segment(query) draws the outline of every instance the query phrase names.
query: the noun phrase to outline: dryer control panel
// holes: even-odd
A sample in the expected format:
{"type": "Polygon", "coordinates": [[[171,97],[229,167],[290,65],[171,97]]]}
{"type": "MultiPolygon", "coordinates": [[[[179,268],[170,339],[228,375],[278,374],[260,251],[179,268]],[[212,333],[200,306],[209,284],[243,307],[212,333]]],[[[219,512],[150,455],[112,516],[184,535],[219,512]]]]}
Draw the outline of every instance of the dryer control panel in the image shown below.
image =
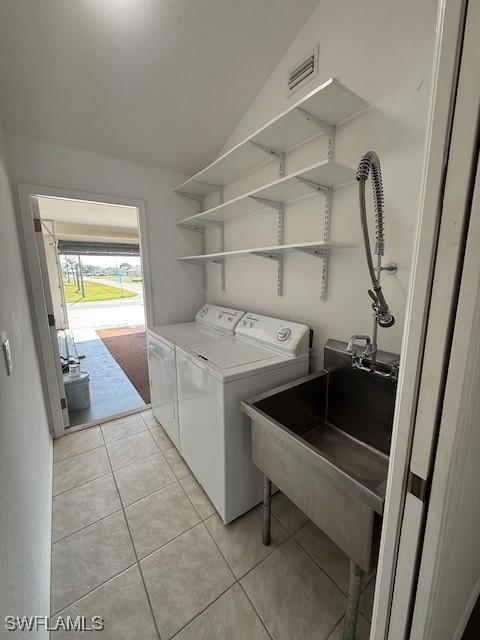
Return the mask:
{"type": "Polygon", "coordinates": [[[232,309],[211,304],[205,304],[196,314],[195,319],[197,322],[222,330],[233,332],[237,324],[245,314],[245,312],[240,310],[232,309]]]}
{"type": "Polygon", "coordinates": [[[236,326],[235,335],[248,339],[293,357],[308,354],[309,344],[309,327],[303,324],[297,323],[253,313],[248,311],[236,326]]]}

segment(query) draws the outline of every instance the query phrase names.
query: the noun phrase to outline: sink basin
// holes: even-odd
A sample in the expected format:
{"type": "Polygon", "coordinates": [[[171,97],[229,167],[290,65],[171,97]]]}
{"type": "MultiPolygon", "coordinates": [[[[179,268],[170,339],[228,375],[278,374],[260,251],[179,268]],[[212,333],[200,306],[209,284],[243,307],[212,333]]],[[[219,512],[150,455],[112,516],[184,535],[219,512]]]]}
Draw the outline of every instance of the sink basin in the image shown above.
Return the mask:
{"type": "MultiPolygon", "coordinates": [[[[351,367],[351,358],[346,352],[344,343],[329,340],[325,349],[325,369],[319,372],[273,390],[242,404],[242,409],[252,420],[252,452],[254,463],[272,481],[367,574],[375,565],[384,502],[396,388],[396,382],[351,367]]],[[[392,354],[378,354],[386,362],[397,357],[392,354]]]]}

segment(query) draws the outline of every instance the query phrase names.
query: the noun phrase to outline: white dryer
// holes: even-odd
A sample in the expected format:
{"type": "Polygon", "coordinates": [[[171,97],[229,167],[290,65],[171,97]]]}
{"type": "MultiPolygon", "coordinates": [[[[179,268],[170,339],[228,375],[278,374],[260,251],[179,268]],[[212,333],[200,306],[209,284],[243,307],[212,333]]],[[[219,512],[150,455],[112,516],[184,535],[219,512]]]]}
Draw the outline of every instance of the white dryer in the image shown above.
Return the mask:
{"type": "Polygon", "coordinates": [[[197,313],[193,322],[172,324],[149,328],[147,330],[151,399],[153,414],[162,425],[177,448],[180,450],[177,399],[177,380],[175,354],[176,345],[188,345],[199,341],[206,342],[213,341],[233,335],[233,331],[240,319],[244,316],[246,312],[206,303],[197,313]]]}
{"type": "Polygon", "coordinates": [[[248,312],[235,328],[235,336],[211,342],[203,342],[176,349],[181,454],[211,500],[224,522],[228,523],[261,501],[263,488],[262,476],[252,462],[251,449],[251,431],[249,421],[241,411],[240,402],[254,395],[307,374],[309,366],[309,328],[304,325],[248,312]]]}

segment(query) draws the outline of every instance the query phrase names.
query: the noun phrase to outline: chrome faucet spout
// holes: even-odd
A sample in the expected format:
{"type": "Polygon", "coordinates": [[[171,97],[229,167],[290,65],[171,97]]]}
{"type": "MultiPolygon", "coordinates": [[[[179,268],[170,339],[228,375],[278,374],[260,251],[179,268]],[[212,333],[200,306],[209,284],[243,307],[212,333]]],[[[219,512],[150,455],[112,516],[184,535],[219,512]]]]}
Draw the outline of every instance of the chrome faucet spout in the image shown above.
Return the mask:
{"type": "Polygon", "coordinates": [[[357,353],[354,351],[355,343],[360,340],[365,341],[365,349],[362,355],[367,356],[372,355],[372,343],[370,337],[367,335],[354,335],[350,337],[347,346],[347,352],[352,354],[357,353]]]}

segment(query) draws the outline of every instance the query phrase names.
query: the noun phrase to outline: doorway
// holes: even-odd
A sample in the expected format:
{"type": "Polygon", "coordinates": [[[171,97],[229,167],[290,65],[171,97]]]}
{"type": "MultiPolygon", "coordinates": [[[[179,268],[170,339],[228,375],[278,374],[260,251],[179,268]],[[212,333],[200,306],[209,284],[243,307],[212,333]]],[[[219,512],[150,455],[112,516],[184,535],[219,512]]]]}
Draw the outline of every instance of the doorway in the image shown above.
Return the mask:
{"type": "Polygon", "coordinates": [[[139,244],[138,213],[136,208],[38,196],[38,206],[44,238],[47,268],[59,344],[59,351],[64,379],[70,426],[88,424],[142,407],[150,402],[145,325],[143,281],[139,244]],[[77,389],[89,390],[84,402],[77,389]]]}
{"type": "Polygon", "coordinates": [[[40,348],[44,357],[45,381],[51,405],[55,436],[140,410],[150,404],[150,398],[146,334],[149,300],[148,274],[145,268],[144,244],[141,239],[144,225],[142,203],[121,202],[84,194],[80,197],[57,190],[29,188],[21,185],[19,189],[24,229],[30,219],[25,239],[27,246],[27,259],[37,320],[48,318],[48,337],[40,325],[40,348]],[[32,247],[32,235],[35,248],[33,252],[28,250],[29,240],[32,247]]]}

